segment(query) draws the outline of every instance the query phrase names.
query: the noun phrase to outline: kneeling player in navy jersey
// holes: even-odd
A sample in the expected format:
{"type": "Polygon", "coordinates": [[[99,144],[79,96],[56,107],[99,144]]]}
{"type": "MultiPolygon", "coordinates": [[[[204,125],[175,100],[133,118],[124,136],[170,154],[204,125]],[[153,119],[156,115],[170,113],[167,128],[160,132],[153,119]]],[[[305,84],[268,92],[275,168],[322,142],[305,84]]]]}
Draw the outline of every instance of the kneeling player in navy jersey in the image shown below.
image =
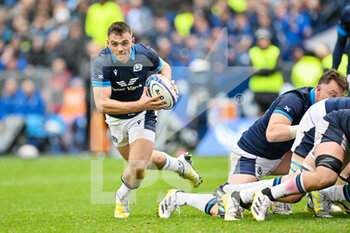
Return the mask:
{"type": "MultiPolygon", "coordinates": [[[[176,159],[163,152],[157,151],[153,149],[155,137],[155,131],[156,117],[155,110],[159,110],[166,106],[163,101],[158,99],[161,96],[149,97],[146,94],[145,82],[150,71],[160,73],[171,81],[171,68],[165,61],[161,59],[153,49],[142,44],[134,44],[135,39],[132,35],[130,27],[124,22],[115,22],[109,27],[108,32],[107,48],[103,49],[95,60],[93,71],[92,82],[94,97],[97,109],[101,112],[106,114],[106,121],[110,129],[113,142],[125,160],[129,163],[121,178],[122,184],[116,193],[116,206],[114,214],[115,218],[125,218],[129,216],[129,195],[131,191],[138,188],[142,181],[145,175],[145,169],[150,168],[162,170],[168,170],[176,172],[182,177],[190,180],[193,186],[197,187],[202,181],[192,166],[192,162],[189,154],[183,154],[176,159]]],[[[176,85],[172,82],[176,91],[176,85]]]]}

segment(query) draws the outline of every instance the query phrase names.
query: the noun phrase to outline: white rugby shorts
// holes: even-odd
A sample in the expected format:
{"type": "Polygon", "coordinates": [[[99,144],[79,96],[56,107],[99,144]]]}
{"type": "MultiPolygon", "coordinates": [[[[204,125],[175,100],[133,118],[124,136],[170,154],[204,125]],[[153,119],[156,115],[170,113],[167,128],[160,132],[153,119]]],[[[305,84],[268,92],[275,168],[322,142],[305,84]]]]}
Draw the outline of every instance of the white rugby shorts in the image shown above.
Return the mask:
{"type": "Polygon", "coordinates": [[[255,176],[259,181],[263,177],[271,174],[279,165],[283,158],[279,159],[272,160],[253,155],[243,150],[238,146],[236,145],[231,152],[230,158],[231,166],[229,175],[238,174],[246,174],[255,176]]]}
{"type": "Polygon", "coordinates": [[[122,147],[132,143],[133,142],[138,139],[146,139],[153,142],[155,141],[155,131],[156,117],[153,112],[153,115],[146,111],[143,111],[137,115],[132,118],[128,119],[120,119],[110,116],[106,114],[106,122],[109,126],[113,143],[117,147],[122,147]]]}

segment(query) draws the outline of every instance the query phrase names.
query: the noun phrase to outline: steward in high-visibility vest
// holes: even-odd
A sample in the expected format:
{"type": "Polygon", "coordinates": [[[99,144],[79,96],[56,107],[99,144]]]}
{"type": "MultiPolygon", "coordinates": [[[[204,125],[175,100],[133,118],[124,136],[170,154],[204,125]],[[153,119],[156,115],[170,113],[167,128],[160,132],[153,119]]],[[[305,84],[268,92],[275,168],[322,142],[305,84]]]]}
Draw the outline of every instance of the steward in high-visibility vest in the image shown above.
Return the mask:
{"type": "Polygon", "coordinates": [[[106,46],[106,40],[108,39],[107,32],[109,27],[113,22],[120,21],[124,21],[123,14],[118,4],[117,5],[114,1],[100,0],[90,6],[87,12],[85,23],[85,29],[86,35],[90,36],[97,45],[106,46]]]}
{"type": "Polygon", "coordinates": [[[323,73],[323,69],[320,61],[317,57],[313,56],[310,54],[306,54],[296,63],[292,69],[291,76],[291,81],[295,88],[298,88],[308,86],[316,87],[318,83],[319,78],[321,77],[323,73]]]}
{"type": "Polygon", "coordinates": [[[278,62],[280,54],[279,48],[271,44],[270,40],[271,36],[267,30],[263,29],[260,29],[256,32],[257,46],[253,47],[249,50],[250,59],[252,64],[257,71],[250,79],[249,83],[249,87],[255,94],[255,100],[260,108],[261,112],[265,112],[269,107],[272,102],[278,97],[279,92],[282,87],[284,83],[283,77],[281,73],[278,68],[278,62]]]}
{"type": "MultiPolygon", "coordinates": [[[[344,53],[342,56],[342,58],[337,70],[343,75],[346,76],[347,74],[348,56],[348,55],[344,53]]],[[[323,69],[331,69],[332,67],[333,62],[333,58],[332,54],[330,54],[328,55],[321,60],[323,61],[321,61],[323,69]]]]}

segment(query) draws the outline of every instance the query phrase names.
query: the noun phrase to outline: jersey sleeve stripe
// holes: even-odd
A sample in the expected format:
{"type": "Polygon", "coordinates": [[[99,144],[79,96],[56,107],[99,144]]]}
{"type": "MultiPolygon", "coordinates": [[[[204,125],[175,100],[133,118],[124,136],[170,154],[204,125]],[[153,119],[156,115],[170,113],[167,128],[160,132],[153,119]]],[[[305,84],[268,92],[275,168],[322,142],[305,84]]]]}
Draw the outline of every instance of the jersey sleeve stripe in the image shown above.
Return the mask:
{"type": "Polygon", "coordinates": [[[101,84],[111,84],[111,82],[109,81],[97,81],[93,80],[92,83],[101,84]]]}
{"type": "Polygon", "coordinates": [[[97,84],[92,84],[93,87],[110,87],[111,85],[97,84]]]}
{"type": "Polygon", "coordinates": [[[340,35],[344,36],[348,36],[348,32],[342,28],[338,25],[337,30],[340,35]]]}
{"type": "Polygon", "coordinates": [[[162,65],[162,61],[159,57],[159,63],[158,67],[153,71],[156,72],[157,72],[161,69],[162,65]]]}
{"type": "Polygon", "coordinates": [[[273,113],[279,113],[286,116],[288,118],[289,118],[290,121],[293,122],[293,119],[286,113],[280,110],[274,110],[273,113]]]}
{"type": "Polygon", "coordinates": [[[92,81],[92,86],[101,87],[107,87],[111,86],[111,82],[110,81],[104,82],[96,81],[92,81]]]}

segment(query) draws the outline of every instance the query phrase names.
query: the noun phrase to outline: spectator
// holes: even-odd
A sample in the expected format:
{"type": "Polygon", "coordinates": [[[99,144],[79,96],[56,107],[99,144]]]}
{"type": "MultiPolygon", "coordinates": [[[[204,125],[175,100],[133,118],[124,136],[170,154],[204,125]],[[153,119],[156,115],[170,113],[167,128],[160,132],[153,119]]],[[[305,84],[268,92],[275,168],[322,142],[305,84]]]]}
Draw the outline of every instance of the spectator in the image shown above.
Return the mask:
{"type": "Polygon", "coordinates": [[[211,34],[211,30],[209,24],[209,23],[203,14],[204,13],[197,12],[193,14],[194,18],[194,22],[192,26],[191,31],[192,34],[196,34],[199,38],[204,39],[205,39],[209,38],[211,34]]]}
{"type": "Polygon", "coordinates": [[[165,37],[170,38],[172,32],[170,22],[164,17],[156,17],[154,20],[154,24],[155,30],[153,43],[156,44],[158,43],[158,39],[161,38],[165,37]]]}
{"type": "Polygon", "coordinates": [[[63,57],[67,64],[67,68],[71,71],[73,75],[77,75],[79,71],[79,67],[84,55],[85,41],[84,35],[81,22],[77,20],[76,20],[71,23],[71,25],[69,33],[68,38],[63,41],[63,46],[64,50],[63,57]]]}
{"type": "Polygon", "coordinates": [[[44,46],[44,41],[42,37],[34,37],[32,41],[32,46],[30,51],[29,52],[28,57],[28,61],[29,65],[36,66],[43,66],[45,63],[45,54],[43,44],[44,46]]]}
{"type": "Polygon", "coordinates": [[[66,62],[61,58],[56,58],[52,63],[51,67],[52,71],[52,76],[50,77],[49,84],[51,86],[56,88],[52,89],[44,89],[44,93],[43,93],[47,102],[48,107],[47,108],[49,113],[57,113],[61,107],[62,99],[62,95],[65,89],[68,87],[69,81],[71,77],[71,73],[67,68],[66,62]]]}
{"type": "Polygon", "coordinates": [[[47,66],[51,66],[51,65],[55,59],[62,57],[64,52],[64,49],[62,48],[61,41],[59,34],[56,30],[52,30],[54,31],[51,31],[45,44],[45,65],[47,66]]]}
{"type": "Polygon", "coordinates": [[[49,17],[48,12],[45,11],[45,12],[40,11],[36,13],[34,20],[31,24],[29,30],[29,35],[31,38],[40,37],[46,40],[50,32],[53,28],[53,22],[49,17]]]}
{"type": "Polygon", "coordinates": [[[174,20],[174,24],[175,28],[179,34],[180,35],[183,37],[187,37],[191,32],[191,28],[193,25],[194,21],[194,17],[192,12],[191,11],[191,7],[187,4],[183,4],[179,14],[177,14],[174,20]]]}
{"type": "Polygon", "coordinates": [[[79,77],[73,77],[70,82],[69,87],[64,90],[63,97],[62,106],[59,112],[59,114],[66,124],[67,128],[66,132],[63,138],[64,145],[68,152],[73,153],[77,153],[82,151],[85,147],[86,116],[86,111],[85,96],[86,94],[83,82],[79,77]]]}
{"type": "Polygon", "coordinates": [[[44,122],[46,113],[45,108],[45,104],[40,92],[36,87],[34,81],[27,79],[22,82],[21,88],[22,86],[23,95],[21,98],[21,104],[22,112],[24,116],[25,124],[25,130],[27,138],[27,143],[32,145],[42,150],[43,150],[44,143],[47,136],[44,127],[44,122]]]}
{"type": "Polygon", "coordinates": [[[18,84],[15,78],[10,78],[5,81],[2,98],[1,96],[0,100],[0,137],[2,141],[0,145],[0,154],[4,153],[9,152],[13,145],[16,140],[16,137],[20,134],[24,127],[24,123],[22,115],[22,110],[20,105],[21,97],[21,93],[18,88],[18,84]]]}
{"type": "Polygon", "coordinates": [[[317,57],[315,57],[313,53],[309,51],[307,51],[303,57],[296,63],[292,69],[291,78],[292,83],[296,89],[297,88],[308,86],[316,87],[319,79],[322,75],[323,74],[323,70],[322,65],[320,61],[317,57]]]}
{"type": "Polygon", "coordinates": [[[133,34],[136,38],[136,39],[144,37],[150,37],[153,33],[153,16],[151,11],[148,7],[144,5],[143,0],[132,0],[130,1],[132,8],[128,13],[126,17],[126,20],[130,26],[133,30],[133,34]]]}
{"type": "Polygon", "coordinates": [[[310,17],[303,11],[301,3],[299,0],[295,0],[297,1],[293,1],[289,10],[286,15],[282,19],[282,23],[283,27],[287,40],[286,51],[285,56],[284,54],[285,59],[290,59],[290,53],[292,48],[301,44],[302,40],[306,38],[310,37],[312,31],[310,17]]]}

